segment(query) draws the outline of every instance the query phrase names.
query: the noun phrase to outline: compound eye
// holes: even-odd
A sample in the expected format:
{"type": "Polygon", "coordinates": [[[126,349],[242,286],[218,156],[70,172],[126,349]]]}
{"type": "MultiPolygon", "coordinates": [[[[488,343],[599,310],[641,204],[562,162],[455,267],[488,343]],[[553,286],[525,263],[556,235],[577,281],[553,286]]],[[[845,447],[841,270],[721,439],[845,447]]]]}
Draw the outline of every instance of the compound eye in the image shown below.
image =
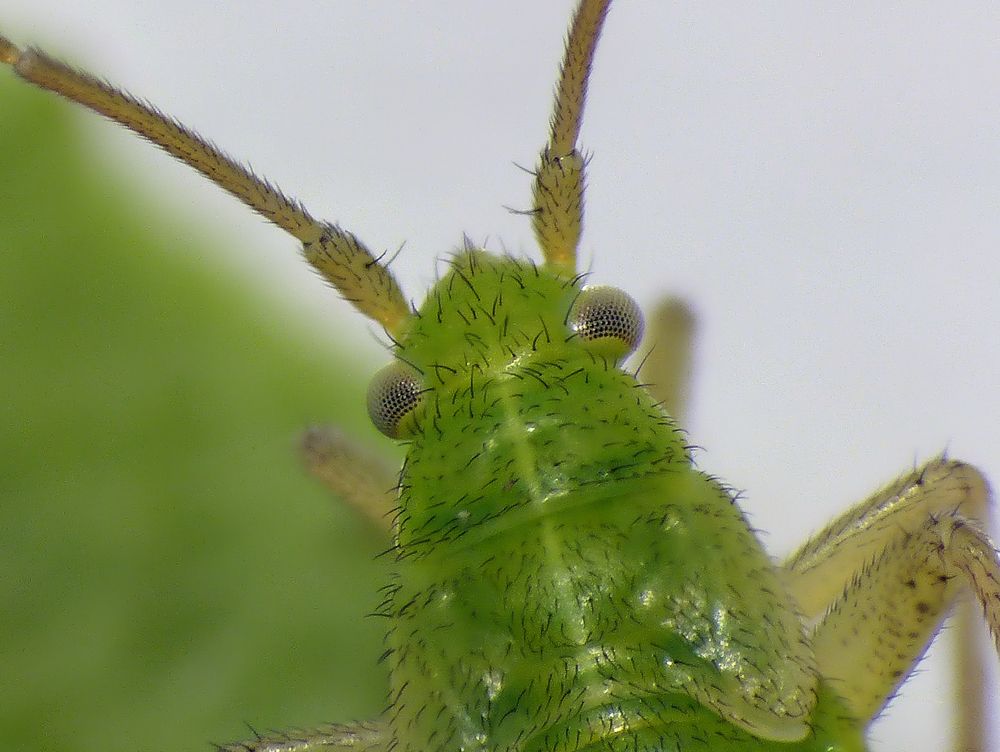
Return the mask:
{"type": "Polygon", "coordinates": [[[638,305],[629,295],[620,289],[608,286],[596,286],[583,289],[572,306],[568,319],[568,323],[573,333],[586,342],[589,349],[619,359],[625,357],[637,347],[643,333],[643,317],[638,305]]]}
{"type": "Polygon", "coordinates": [[[396,362],[382,369],[375,375],[370,383],[367,394],[367,407],[370,418],[377,429],[388,437],[396,439],[405,438],[413,426],[413,422],[405,420],[421,402],[421,396],[424,389],[420,375],[410,366],[400,362],[396,362]]]}

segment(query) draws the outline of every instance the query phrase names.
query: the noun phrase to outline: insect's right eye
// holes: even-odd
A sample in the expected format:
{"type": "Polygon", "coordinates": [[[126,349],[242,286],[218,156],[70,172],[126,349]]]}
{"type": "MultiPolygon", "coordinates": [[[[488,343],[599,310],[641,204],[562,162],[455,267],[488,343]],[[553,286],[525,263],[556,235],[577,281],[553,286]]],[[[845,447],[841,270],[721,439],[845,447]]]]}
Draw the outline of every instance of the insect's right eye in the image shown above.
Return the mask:
{"type": "Polygon", "coordinates": [[[617,288],[606,286],[592,286],[582,290],[571,308],[567,321],[572,332],[586,343],[590,349],[620,359],[634,351],[642,337],[643,329],[643,319],[641,309],[631,296],[617,288]]]}
{"type": "Polygon", "coordinates": [[[373,377],[367,392],[367,405],[369,416],[376,428],[390,438],[404,438],[407,434],[407,423],[405,419],[419,405],[424,387],[420,376],[411,366],[397,362],[382,369],[373,377]]]}

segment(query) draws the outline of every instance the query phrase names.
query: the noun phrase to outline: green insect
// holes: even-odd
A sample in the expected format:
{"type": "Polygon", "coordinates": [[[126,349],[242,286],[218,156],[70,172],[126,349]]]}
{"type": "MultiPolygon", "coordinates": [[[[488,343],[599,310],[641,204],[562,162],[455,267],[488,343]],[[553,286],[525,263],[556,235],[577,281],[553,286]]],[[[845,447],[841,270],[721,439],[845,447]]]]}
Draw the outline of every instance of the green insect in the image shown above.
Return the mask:
{"type": "Polygon", "coordinates": [[[779,567],[764,553],[727,488],[692,465],[688,440],[673,418],[683,406],[684,353],[653,379],[655,395],[620,365],[640,342],[642,314],[624,291],[584,286],[577,259],[586,161],[576,148],[589,71],[609,2],[583,2],[573,20],[548,141],[536,168],[531,219],[545,260],[540,264],[467,247],[414,311],[385,265],[348,231],[313,219],[303,208],[176,124],[96,80],[3,41],[0,56],[29,81],[63,94],[130,126],[203,173],[301,241],[308,261],[363,313],[383,326],[393,343],[394,361],[371,382],[368,410],[376,427],[408,448],[395,500],[380,492],[391,484],[350,443],[319,433],[308,448],[318,474],[375,520],[392,519],[396,569],[381,610],[388,622],[389,704],[384,716],[368,724],[323,726],[303,733],[267,735],[226,749],[279,750],[357,747],[372,750],[798,749],[807,750],[863,749],[865,728],[908,674],[964,585],[972,585],[995,639],[1000,638],[1000,561],[978,523],[985,517],[988,492],[979,471],[956,461],[935,460],[884,488],[831,524],[779,567]]]}

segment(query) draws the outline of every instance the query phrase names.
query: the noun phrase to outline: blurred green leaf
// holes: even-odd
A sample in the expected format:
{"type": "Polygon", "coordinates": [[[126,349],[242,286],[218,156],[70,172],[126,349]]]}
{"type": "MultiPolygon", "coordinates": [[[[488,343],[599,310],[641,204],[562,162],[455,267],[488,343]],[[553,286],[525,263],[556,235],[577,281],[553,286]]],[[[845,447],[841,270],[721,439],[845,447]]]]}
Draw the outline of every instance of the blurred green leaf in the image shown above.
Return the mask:
{"type": "Polygon", "coordinates": [[[376,607],[384,576],[374,554],[386,546],[303,474],[294,447],[304,421],[326,414],[359,417],[361,408],[333,402],[360,394],[362,387],[338,388],[349,359],[309,350],[306,337],[289,337],[248,292],[213,274],[196,256],[211,257],[212,247],[179,254],[159,241],[159,228],[183,222],[134,201],[126,185],[113,185],[76,135],[71,107],[4,74],[0,78],[0,413],[0,739],[5,750],[189,750],[249,735],[244,721],[264,729],[372,716],[383,704],[382,624],[362,616],[376,607]]]}

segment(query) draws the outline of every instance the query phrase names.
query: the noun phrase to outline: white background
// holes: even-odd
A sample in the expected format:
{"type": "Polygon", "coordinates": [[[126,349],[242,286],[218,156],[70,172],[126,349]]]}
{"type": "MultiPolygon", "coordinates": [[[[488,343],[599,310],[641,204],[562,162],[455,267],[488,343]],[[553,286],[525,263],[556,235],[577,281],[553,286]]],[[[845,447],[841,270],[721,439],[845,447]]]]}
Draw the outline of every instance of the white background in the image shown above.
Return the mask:
{"type": "MultiPolygon", "coordinates": [[[[692,432],[703,467],[746,491],[745,505],[773,553],[782,555],[828,518],[914,462],[946,449],[1000,479],[1000,136],[1000,98],[996,85],[1000,12],[994,3],[922,3],[834,4],[737,2],[698,5],[631,1],[613,8],[597,58],[582,144],[593,153],[582,261],[595,282],[625,286],[647,307],[666,291],[690,298],[700,316],[692,432]]],[[[355,231],[376,249],[407,245],[393,268],[416,301],[463,232],[495,249],[536,254],[528,222],[501,207],[529,205],[529,178],[512,164],[531,165],[543,139],[570,0],[394,2],[175,2],[4,0],[0,24],[15,41],[40,43],[149,99],[251,164],[321,215],[355,231]]],[[[282,234],[159,154],[94,118],[89,124],[95,148],[108,155],[109,169],[144,172],[149,194],[210,223],[233,242],[218,251],[290,322],[324,322],[317,344],[350,338],[373,364],[384,360],[369,325],[315,281],[282,234]]],[[[871,734],[876,750],[943,750],[949,692],[944,661],[931,657],[871,734]]]]}

